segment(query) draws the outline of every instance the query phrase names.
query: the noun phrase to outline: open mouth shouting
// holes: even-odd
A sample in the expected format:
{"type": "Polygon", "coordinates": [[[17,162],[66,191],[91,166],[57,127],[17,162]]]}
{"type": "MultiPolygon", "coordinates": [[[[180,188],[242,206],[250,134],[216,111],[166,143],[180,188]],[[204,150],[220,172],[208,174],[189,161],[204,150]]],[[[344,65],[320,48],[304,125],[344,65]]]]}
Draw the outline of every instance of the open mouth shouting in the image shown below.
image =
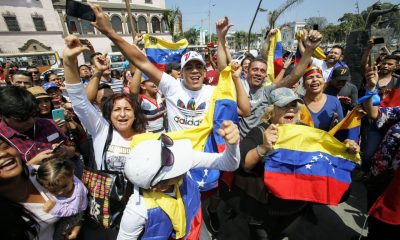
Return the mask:
{"type": "Polygon", "coordinates": [[[11,158],[8,158],[4,160],[0,160],[0,172],[7,171],[9,171],[13,169],[18,166],[17,160],[13,157],[9,157],[11,158]]]}

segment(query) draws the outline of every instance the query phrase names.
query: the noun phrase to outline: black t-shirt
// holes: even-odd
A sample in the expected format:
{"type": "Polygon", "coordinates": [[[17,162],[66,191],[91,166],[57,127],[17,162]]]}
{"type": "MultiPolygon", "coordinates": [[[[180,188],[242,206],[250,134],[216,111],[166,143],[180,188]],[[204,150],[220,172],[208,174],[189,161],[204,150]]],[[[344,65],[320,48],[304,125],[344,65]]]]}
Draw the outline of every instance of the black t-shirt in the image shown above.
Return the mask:
{"type": "Polygon", "coordinates": [[[260,160],[255,167],[249,172],[244,170],[245,159],[248,152],[263,143],[263,129],[267,129],[270,123],[262,123],[251,130],[240,143],[240,148],[241,158],[240,165],[235,177],[235,185],[247,194],[246,197],[241,199],[243,208],[245,208],[247,213],[252,216],[261,214],[266,212],[260,209],[261,206],[269,215],[289,215],[301,212],[308,203],[303,201],[285,200],[274,196],[264,185],[264,163],[260,160]]]}
{"type": "Polygon", "coordinates": [[[343,116],[344,116],[356,106],[358,102],[358,91],[357,87],[353,84],[349,82],[346,82],[345,86],[339,91],[335,88],[331,86],[329,86],[325,89],[324,93],[329,95],[336,96],[345,96],[351,98],[351,103],[349,104],[343,103],[345,102],[340,101],[342,106],[343,112],[343,116]]]}

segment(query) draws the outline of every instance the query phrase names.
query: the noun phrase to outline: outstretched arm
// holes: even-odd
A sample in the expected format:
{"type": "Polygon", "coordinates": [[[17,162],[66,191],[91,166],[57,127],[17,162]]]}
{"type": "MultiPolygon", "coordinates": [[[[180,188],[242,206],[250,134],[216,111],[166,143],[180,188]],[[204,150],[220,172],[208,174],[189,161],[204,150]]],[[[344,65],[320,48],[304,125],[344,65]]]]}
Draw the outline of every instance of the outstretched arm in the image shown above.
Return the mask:
{"type": "Polygon", "coordinates": [[[287,76],[281,81],[277,83],[277,87],[286,87],[290,88],[292,86],[296,83],[297,83],[304,73],[304,71],[310,62],[311,60],[312,55],[314,51],[320,44],[322,40],[322,36],[318,31],[314,30],[306,31],[305,29],[305,34],[303,42],[305,49],[305,50],[299,62],[290,74],[287,76]]]}
{"type": "MultiPolygon", "coordinates": [[[[375,87],[378,80],[378,71],[376,66],[372,66],[374,67],[368,67],[365,76],[367,82],[367,86],[370,91],[375,90],[375,87]]],[[[372,105],[372,96],[369,100],[363,103],[364,110],[367,112],[368,117],[374,120],[378,118],[379,114],[379,112],[378,107],[372,105]]]]}
{"type": "MultiPolygon", "coordinates": [[[[366,73],[366,69],[368,65],[369,57],[372,49],[374,45],[374,37],[371,37],[368,41],[368,45],[363,54],[361,60],[361,69],[362,73],[366,73]]],[[[373,62],[372,64],[374,64],[373,62]]]]}
{"type": "Polygon", "coordinates": [[[218,40],[217,59],[218,71],[221,72],[227,67],[228,63],[229,63],[227,58],[225,46],[226,44],[226,35],[230,27],[232,26],[229,21],[228,17],[225,16],[224,18],[217,21],[216,25],[216,29],[218,40]]]}
{"type": "Polygon", "coordinates": [[[106,70],[110,67],[109,62],[104,55],[98,55],[93,58],[93,60],[96,70],[94,73],[85,89],[85,92],[89,101],[94,102],[96,98],[100,80],[103,73],[106,70]],[[101,64],[98,63],[102,62],[101,63],[101,64]]]}
{"type": "Polygon", "coordinates": [[[249,99],[245,90],[244,89],[242,82],[241,84],[240,76],[242,69],[242,68],[238,63],[234,62],[231,63],[233,73],[232,74],[232,78],[234,82],[237,95],[237,100],[238,108],[237,110],[239,115],[243,117],[246,117],[251,115],[251,108],[250,104],[249,99]]]}
{"type": "Polygon", "coordinates": [[[270,45],[270,40],[271,36],[277,33],[277,29],[271,29],[268,33],[264,43],[261,48],[261,55],[263,59],[267,62],[268,60],[268,56],[270,45]]]}
{"type": "Polygon", "coordinates": [[[89,3],[94,12],[96,16],[96,21],[91,24],[109,38],[121,51],[124,56],[134,65],[138,68],[144,73],[157,85],[158,85],[161,79],[163,72],[158,69],[155,65],[153,65],[137,46],[130,44],[121,37],[114,31],[107,15],[103,11],[99,5],[89,3]]]}

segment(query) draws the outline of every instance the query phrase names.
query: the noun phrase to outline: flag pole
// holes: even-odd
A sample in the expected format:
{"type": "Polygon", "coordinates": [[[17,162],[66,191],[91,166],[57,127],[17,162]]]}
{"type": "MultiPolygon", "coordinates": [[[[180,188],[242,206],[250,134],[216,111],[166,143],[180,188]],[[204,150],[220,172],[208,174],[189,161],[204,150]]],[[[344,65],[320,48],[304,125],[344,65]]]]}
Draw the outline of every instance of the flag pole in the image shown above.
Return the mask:
{"type": "Polygon", "coordinates": [[[136,34],[135,26],[133,24],[133,18],[131,10],[129,1],[131,0],[125,0],[127,15],[128,13],[128,20],[131,26],[131,31],[132,39],[134,42],[136,34]]]}

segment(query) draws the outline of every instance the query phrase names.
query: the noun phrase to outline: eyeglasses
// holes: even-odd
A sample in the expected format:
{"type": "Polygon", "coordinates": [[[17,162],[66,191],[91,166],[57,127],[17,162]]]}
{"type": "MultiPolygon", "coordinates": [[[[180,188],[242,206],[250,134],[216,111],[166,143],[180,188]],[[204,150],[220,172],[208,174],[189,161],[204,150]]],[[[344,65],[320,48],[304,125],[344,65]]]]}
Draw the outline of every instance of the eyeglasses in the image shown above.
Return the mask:
{"type": "Polygon", "coordinates": [[[150,182],[150,186],[152,187],[153,185],[153,183],[161,171],[164,167],[172,166],[174,163],[174,156],[172,152],[168,147],[169,147],[173,146],[174,142],[173,141],[168,135],[162,134],[161,135],[159,139],[161,140],[161,166],[150,182]]]}

